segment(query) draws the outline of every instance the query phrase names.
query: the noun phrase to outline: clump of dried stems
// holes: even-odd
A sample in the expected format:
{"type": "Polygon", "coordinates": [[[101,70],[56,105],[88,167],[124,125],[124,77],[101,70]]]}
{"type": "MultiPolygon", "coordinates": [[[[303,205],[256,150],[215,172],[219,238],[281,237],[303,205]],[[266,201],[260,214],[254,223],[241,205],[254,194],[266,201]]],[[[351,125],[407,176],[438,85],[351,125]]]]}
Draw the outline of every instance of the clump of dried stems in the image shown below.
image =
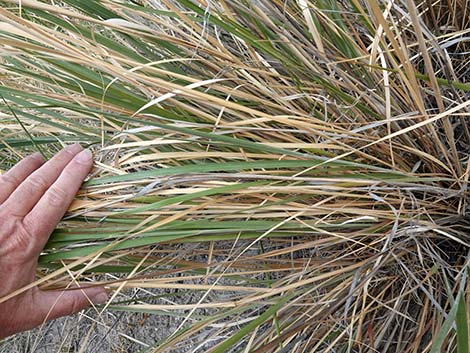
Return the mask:
{"type": "Polygon", "coordinates": [[[184,318],[179,331],[148,350],[152,352],[185,352],[185,344],[204,332],[208,343],[198,348],[214,352],[468,352],[469,263],[470,87],[470,6],[467,0],[431,1],[232,0],[48,1],[2,1],[0,8],[0,93],[7,103],[0,108],[0,168],[6,170],[28,152],[39,150],[49,157],[63,145],[77,141],[94,149],[96,160],[94,171],[45,249],[37,282],[45,288],[65,287],[78,283],[106,283],[113,294],[109,304],[97,310],[119,310],[178,315],[184,318]],[[130,288],[166,290],[167,300],[145,296],[119,301],[130,288]],[[178,293],[199,293],[192,302],[177,301],[178,293]]]}

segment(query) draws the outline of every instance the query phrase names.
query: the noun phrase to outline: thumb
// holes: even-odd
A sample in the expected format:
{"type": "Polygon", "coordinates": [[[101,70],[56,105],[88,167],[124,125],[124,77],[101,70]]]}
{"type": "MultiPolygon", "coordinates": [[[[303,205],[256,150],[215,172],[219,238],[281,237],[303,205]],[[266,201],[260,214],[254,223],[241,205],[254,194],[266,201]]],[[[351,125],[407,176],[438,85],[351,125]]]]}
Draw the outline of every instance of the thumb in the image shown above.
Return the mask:
{"type": "Polygon", "coordinates": [[[40,311],[45,321],[47,321],[76,313],[92,305],[104,304],[108,299],[105,289],[102,287],[90,287],[86,288],[80,288],[64,291],[57,290],[55,291],[41,291],[40,299],[36,304],[36,310],[40,311]]]}

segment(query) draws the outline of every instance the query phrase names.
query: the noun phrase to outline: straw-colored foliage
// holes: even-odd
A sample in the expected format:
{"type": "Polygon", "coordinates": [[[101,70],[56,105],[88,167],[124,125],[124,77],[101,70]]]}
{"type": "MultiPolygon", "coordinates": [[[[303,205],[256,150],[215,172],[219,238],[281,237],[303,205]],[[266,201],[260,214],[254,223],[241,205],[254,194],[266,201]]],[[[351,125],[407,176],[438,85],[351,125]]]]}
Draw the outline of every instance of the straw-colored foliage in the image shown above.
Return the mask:
{"type": "Polygon", "coordinates": [[[41,256],[37,283],[46,289],[99,281],[114,273],[121,279],[107,284],[113,296],[108,306],[96,310],[126,310],[176,314],[184,318],[180,330],[151,348],[151,352],[185,352],[185,343],[205,331],[208,343],[198,349],[214,352],[464,352],[469,342],[467,333],[469,237],[470,113],[469,43],[470,3],[465,0],[434,1],[230,0],[74,0],[58,2],[27,0],[0,2],[0,93],[4,100],[0,113],[0,168],[5,171],[26,154],[38,149],[49,157],[64,145],[77,141],[92,148],[96,161],[94,170],[41,256]],[[167,289],[169,301],[144,296],[118,302],[130,288],[167,289]],[[185,303],[170,297],[182,292],[200,293],[194,301],[185,303]]]}

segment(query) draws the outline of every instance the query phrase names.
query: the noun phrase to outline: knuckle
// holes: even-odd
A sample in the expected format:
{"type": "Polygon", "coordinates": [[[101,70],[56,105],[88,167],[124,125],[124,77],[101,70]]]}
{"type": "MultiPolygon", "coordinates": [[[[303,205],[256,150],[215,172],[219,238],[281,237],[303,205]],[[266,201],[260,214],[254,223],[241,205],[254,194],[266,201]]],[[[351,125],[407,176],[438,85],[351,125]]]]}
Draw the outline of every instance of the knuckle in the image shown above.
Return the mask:
{"type": "Polygon", "coordinates": [[[33,231],[35,227],[33,226],[25,219],[20,222],[19,221],[17,227],[18,229],[20,234],[25,236],[28,237],[33,236],[35,235],[34,231],[33,231]]]}
{"type": "Polygon", "coordinates": [[[35,235],[32,230],[28,223],[24,222],[20,222],[17,226],[15,240],[16,245],[22,249],[22,252],[28,256],[30,255],[32,246],[32,242],[31,240],[35,238],[35,235]]]}
{"type": "Polygon", "coordinates": [[[47,182],[44,177],[38,174],[37,175],[33,175],[29,178],[28,182],[33,189],[38,189],[42,191],[45,191],[49,186],[47,182]]]}
{"type": "Polygon", "coordinates": [[[9,219],[8,215],[6,214],[4,209],[1,205],[0,208],[0,234],[1,234],[3,229],[4,229],[6,224],[9,219]]]}
{"type": "Polygon", "coordinates": [[[59,207],[64,206],[68,198],[68,194],[64,189],[57,187],[52,187],[47,193],[47,198],[48,204],[55,207],[59,207]]]}
{"type": "MultiPolygon", "coordinates": [[[[8,255],[9,261],[12,263],[27,263],[35,253],[35,243],[32,241],[35,237],[29,226],[17,219],[15,222],[9,222],[6,228],[7,233],[5,237],[2,237],[2,246],[0,249],[0,255],[3,256],[8,255]]],[[[3,232],[1,232],[4,236],[3,232]]]]}
{"type": "Polygon", "coordinates": [[[18,185],[20,182],[17,177],[16,177],[8,172],[0,176],[0,184],[6,184],[14,186],[18,185]]]}
{"type": "Polygon", "coordinates": [[[2,245],[0,248],[0,255],[3,255],[8,239],[9,239],[14,231],[14,224],[13,226],[11,217],[9,217],[4,213],[2,208],[0,206],[0,242],[2,245]]]}
{"type": "Polygon", "coordinates": [[[82,310],[83,307],[82,302],[79,297],[78,295],[74,295],[70,301],[69,312],[69,314],[74,314],[82,310]]]}

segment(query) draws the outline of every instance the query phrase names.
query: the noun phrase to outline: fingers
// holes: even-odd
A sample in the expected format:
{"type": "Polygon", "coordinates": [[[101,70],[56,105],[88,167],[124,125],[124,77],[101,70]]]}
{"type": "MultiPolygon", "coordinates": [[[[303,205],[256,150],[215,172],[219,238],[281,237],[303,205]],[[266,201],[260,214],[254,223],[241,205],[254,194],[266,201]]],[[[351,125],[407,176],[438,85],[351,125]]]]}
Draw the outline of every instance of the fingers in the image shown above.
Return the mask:
{"type": "Polygon", "coordinates": [[[108,299],[105,289],[102,287],[90,287],[73,290],[63,291],[46,291],[40,292],[39,300],[37,300],[36,306],[37,310],[35,314],[39,317],[41,321],[47,321],[76,313],[92,305],[97,305],[106,303],[108,299]]]}
{"type": "Polygon", "coordinates": [[[61,151],[31,174],[17,187],[3,204],[10,214],[19,217],[23,217],[30,212],[34,205],[40,200],[43,195],[56,180],[62,171],[77,153],[81,152],[81,147],[77,144],[66,147],[61,151]]]}
{"type": "Polygon", "coordinates": [[[102,287],[93,287],[81,288],[65,291],[41,291],[36,287],[31,290],[20,297],[16,297],[10,300],[10,307],[3,307],[0,311],[0,340],[15,333],[31,329],[40,326],[46,322],[64,316],[74,314],[92,305],[97,305],[106,303],[108,299],[105,289],[102,287]]]}
{"type": "Polygon", "coordinates": [[[0,204],[2,204],[24,180],[44,163],[44,159],[39,153],[35,153],[35,154],[28,156],[7,172],[4,175],[0,176],[0,204]]]}
{"type": "Polygon", "coordinates": [[[42,248],[49,236],[62,218],[73,200],[80,187],[90,170],[93,162],[90,150],[84,150],[75,156],[63,170],[60,175],[51,187],[47,190],[28,215],[26,215],[23,221],[27,229],[34,229],[34,237],[40,242],[39,247],[42,248]]]}

